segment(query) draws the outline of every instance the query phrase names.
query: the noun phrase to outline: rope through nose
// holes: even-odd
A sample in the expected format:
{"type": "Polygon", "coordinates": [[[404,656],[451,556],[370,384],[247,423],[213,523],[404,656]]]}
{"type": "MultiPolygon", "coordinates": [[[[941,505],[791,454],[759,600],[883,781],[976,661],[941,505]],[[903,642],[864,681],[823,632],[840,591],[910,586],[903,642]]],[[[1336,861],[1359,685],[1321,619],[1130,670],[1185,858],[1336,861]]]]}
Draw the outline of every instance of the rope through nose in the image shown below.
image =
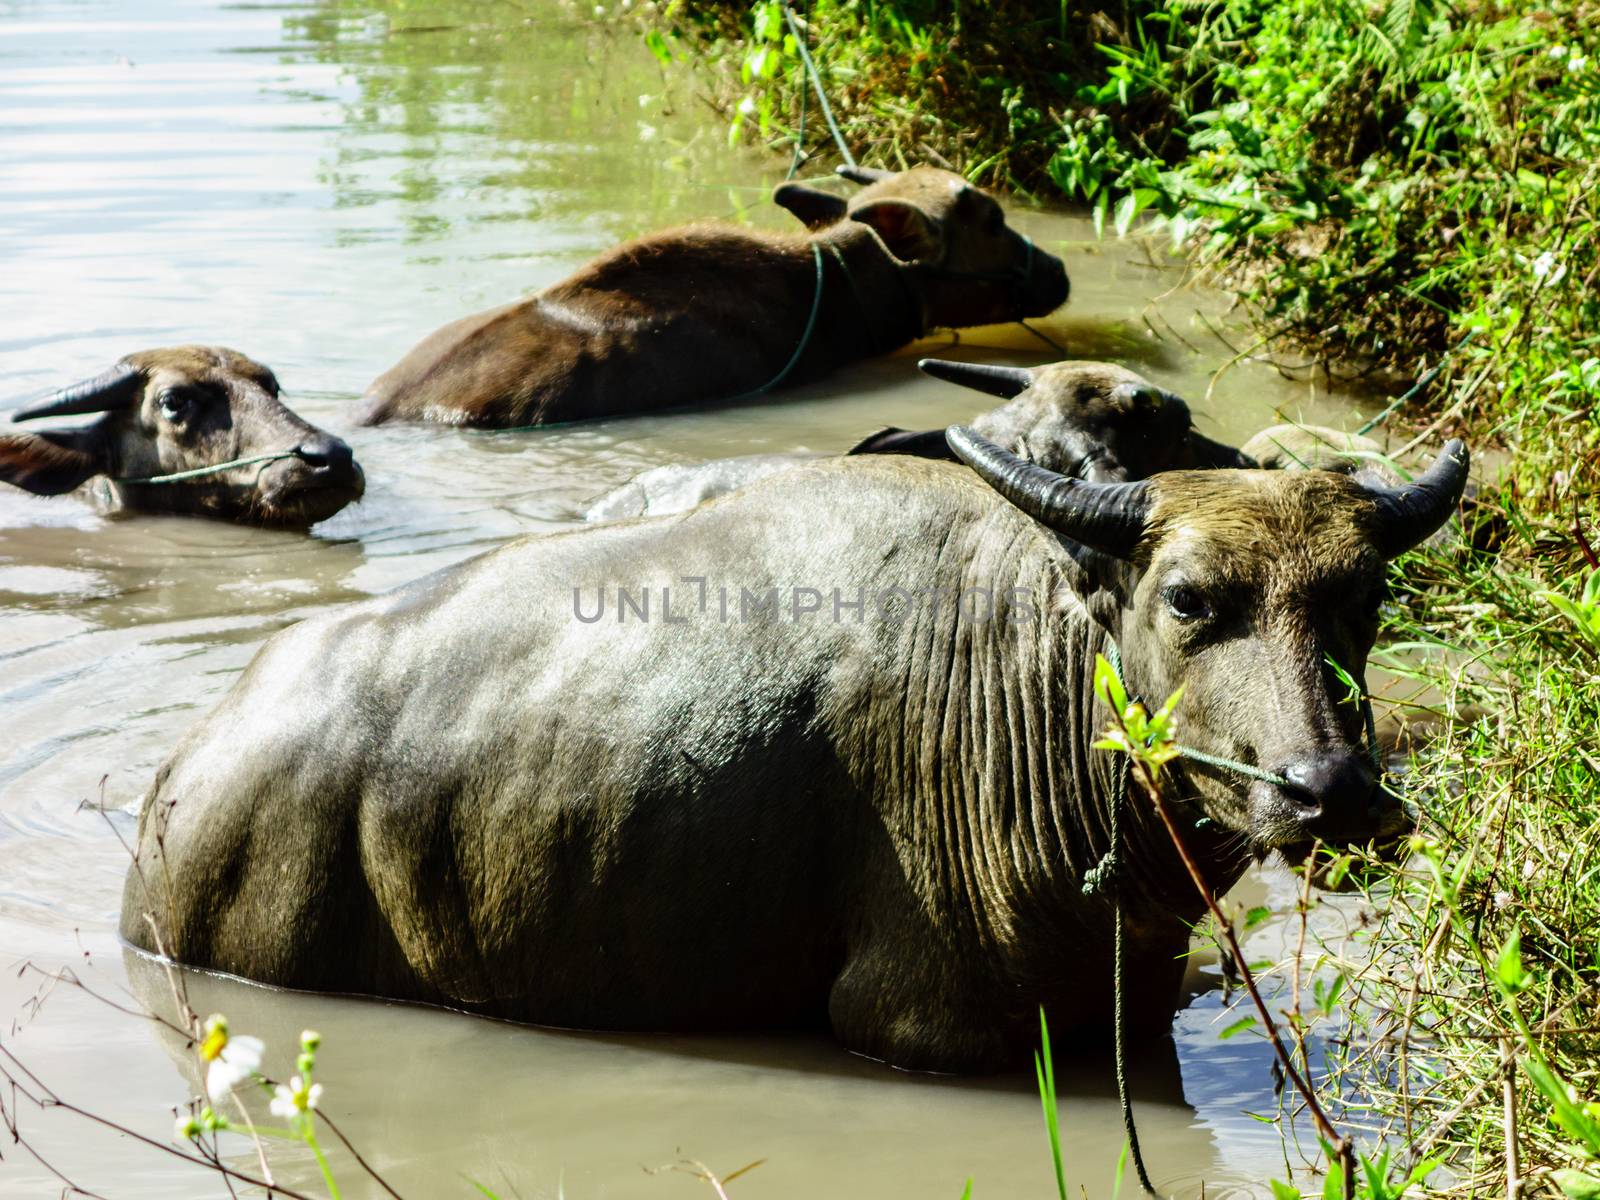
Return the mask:
{"type": "Polygon", "coordinates": [[[236,468],[286,459],[305,457],[297,450],[285,451],[240,458],[216,464],[163,475],[117,478],[115,482],[145,485],[166,484],[223,473],[236,468]]]}
{"type": "MultiPolygon", "coordinates": [[[[1293,787],[1292,782],[1283,776],[1254,765],[1208,753],[1180,743],[1173,743],[1180,757],[1206,765],[1233,772],[1244,777],[1259,780],[1280,787],[1293,787]]],[[[1370,697],[1363,696],[1361,701],[1363,722],[1367,750],[1376,773],[1381,777],[1383,770],[1381,750],[1377,742],[1374,717],[1370,697]]],[[[1124,680],[1120,650],[1114,641],[1109,641],[1107,658],[1120,681],[1124,680]]]]}

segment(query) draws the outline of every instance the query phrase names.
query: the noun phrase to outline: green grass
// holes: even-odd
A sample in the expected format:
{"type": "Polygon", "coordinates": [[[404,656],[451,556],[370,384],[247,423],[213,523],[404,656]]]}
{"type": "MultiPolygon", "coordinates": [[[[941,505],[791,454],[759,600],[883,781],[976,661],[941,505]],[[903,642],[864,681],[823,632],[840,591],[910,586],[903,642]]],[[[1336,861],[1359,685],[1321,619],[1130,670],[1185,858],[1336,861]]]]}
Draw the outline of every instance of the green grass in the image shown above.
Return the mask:
{"type": "MultiPolygon", "coordinates": [[[[1600,5],[1418,0],[1169,0],[1083,7],[1029,0],[812,0],[809,37],[846,136],[861,161],[888,167],[944,160],[975,181],[1086,204],[1110,235],[1156,217],[1175,242],[1243,296],[1266,344],[1403,385],[1449,354],[1437,380],[1388,419],[1396,448],[1464,436],[1486,470],[1457,545],[1413,554],[1395,567],[1396,594],[1379,659],[1415,678],[1418,703],[1448,717],[1441,740],[1416,756],[1406,783],[1423,835],[1403,866],[1343,858],[1335,871],[1363,884],[1377,920],[1351,943],[1318,952],[1322,972],[1344,978],[1342,1033],[1329,1024],[1335,1071],[1321,1083],[1367,1149],[1389,1144],[1397,1179],[1430,1154],[1447,1160],[1429,1190],[1465,1195],[1600,1194],[1600,602],[1595,466],[1600,450],[1600,5]]],[[[802,80],[778,7],[759,4],[668,5],[660,25],[695,47],[738,135],[791,152],[802,80]]],[[[822,145],[813,103],[807,145],[822,145]]]]}

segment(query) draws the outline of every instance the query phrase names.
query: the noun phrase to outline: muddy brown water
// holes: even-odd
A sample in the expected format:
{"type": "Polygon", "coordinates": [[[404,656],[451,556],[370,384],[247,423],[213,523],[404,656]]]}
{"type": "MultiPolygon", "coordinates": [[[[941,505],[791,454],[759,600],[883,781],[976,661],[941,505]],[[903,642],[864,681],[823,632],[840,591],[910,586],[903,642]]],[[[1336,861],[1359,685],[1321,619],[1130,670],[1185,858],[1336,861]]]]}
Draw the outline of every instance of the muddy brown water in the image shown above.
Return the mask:
{"type": "MultiPolygon", "coordinates": [[[[1017,327],[940,338],[758,406],[514,434],[351,426],[353,398],[424,331],[552,281],[619,237],[706,216],[777,226],[790,219],[763,200],[782,164],[729,141],[684,66],[661,71],[630,23],[553,2],[221,5],[208,0],[0,4],[0,398],[19,398],[96,372],[130,349],[195,340],[230,344],[274,366],[297,410],[351,440],[369,475],[366,501],[304,536],[181,519],[104,517],[76,498],[39,500],[0,485],[0,966],[0,1040],[64,1099],[164,1142],[191,1087],[184,1053],[149,1023],[22,966],[71,971],[106,999],[162,1001],[166,977],[120,949],[114,933],[132,805],[178,735],[219,697],[265,636],[304,615],[393,586],[517,536],[570,525],[587,501],[643,467],[776,450],[837,450],[884,423],[922,428],[972,416],[985,399],[917,376],[914,358],[929,351],[1016,363],[1059,357],[1017,327]]],[[[286,1075],[300,1028],[322,1031],[325,1104],[404,1196],[475,1196],[469,1177],[509,1197],[674,1197],[712,1194],[692,1174],[643,1170],[693,1158],[721,1172],[767,1160],[731,1186],[734,1197],[958,1196],[970,1175],[976,1197],[1053,1195],[1038,1103],[1028,1076],[968,1081],[899,1075],[814,1037],[618,1037],[537,1030],[382,1002],[280,993],[235,981],[193,977],[196,1004],[268,1039],[270,1068],[286,1075]]],[[[1014,222],[1069,263],[1072,303],[1038,328],[1079,357],[1112,357],[1190,398],[1208,434],[1240,439],[1278,415],[1349,425],[1359,405],[1246,361],[1212,379],[1243,342],[1220,298],[1189,287],[1158,244],[1102,242],[1076,217],[1019,209],[1014,222]]],[[[1229,1038],[1214,970],[1199,961],[1173,1044],[1145,1048],[1134,1071],[1141,1129],[1157,1181],[1175,1194],[1255,1193],[1283,1164],[1277,1133],[1247,1115],[1275,1108],[1262,1044],[1229,1038]]],[[[22,1108],[22,1132],[58,1172],[115,1198],[223,1195],[216,1178],[66,1112],[22,1108]]],[[[1122,1138],[1109,1064],[1100,1047],[1058,1045],[1069,1185],[1109,1195],[1122,1138]]],[[[0,1146],[0,1195],[57,1196],[61,1181],[19,1146],[0,1146]]],[[[284,1155],[281,1182],[316,1187],[308,1158],[284,1155]]],[[[1286,904],[1288,881],[1266,873],[1243,886],[1286,904]]],[[[337,1155],[346,1196],[381,1194],[337,1155]]],[[[226,1148],[241,1168],[254,1158],[240,1141],[226,1148]]]]}

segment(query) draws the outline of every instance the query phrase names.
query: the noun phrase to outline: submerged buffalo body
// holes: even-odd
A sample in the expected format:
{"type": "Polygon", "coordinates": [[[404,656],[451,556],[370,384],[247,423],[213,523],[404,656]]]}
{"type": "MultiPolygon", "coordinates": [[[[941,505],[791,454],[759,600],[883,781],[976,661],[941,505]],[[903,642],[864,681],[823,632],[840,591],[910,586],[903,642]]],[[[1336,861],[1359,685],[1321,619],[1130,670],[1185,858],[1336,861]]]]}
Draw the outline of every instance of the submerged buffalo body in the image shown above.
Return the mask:
{"type": "Polygon", "coordinates": [[[541,424],[668,409],[733,399],[815,377],[842,365],[904,346],[932,326],[964,327],[1046,314],[1067,300],[1068,282],[1062,263],[1007,227],[1000,205],[950,172],[921,168],[881,177],[847,202],[791,183],[777,197],[813,227],[809,235],[766,234],[737,227],[700,226],[654,234],[616,247],[571,276],[528,299],[461,319],[430,334],[370,387],[364,401],[363,421],[421,420],[495,427],[541,424]]]}
{"type": "Polygon", "coordinates": [[[96,498],[112,509],[201,515],[261,524],[307,526],[330,517],[363,494],[365,480],[348,444],[303,420],[280,401],[278,381],[267,367],[221,346],[184,346],[132,353],[103,374],[12,414],[13,421],[101,413],[98,420],[85,426],[28,433],[0,433],[0,480],[41,495],[67,494],[94,479],[103,483],[96,498]],[[221,470],[211,470],[239,460],[249,460],[221,470]]]}
{"type": "MultiPolygon", "coordinates": [[[[1189,835],[1216,888],[1228,886],[1256,851],[1387,832],[1399,811],[1375,780],[1330,657],[1359,678],[1374,635],[1387,559],[1427,534],[1451,509],[1466,468],[1457,443],[1408,491],[1375,491],[1328,472],[1187,472],[1122,486],[1069,482],[958,429],[950,435],[974,468],[885,455],[829,459],[790,471],[686,514],[519,540],[459,567],[276,634],[217,709],[188,734],[146,794],[122,930],[138,946],[274,984],[401,997],[552,1025],[633,1030],[754,1028],[829,1023],[846,1047],[910,1068],[998,1067],[1031,1045],[1040,1003],[1061,1027],[1103,1020],[1109,1012],[1111,904],[1081,886],[1106,851],[1121,771],[1093,742],[1107,721],[1091,695],[1094,655],[1119,642],[1131,691],[1158,698],[1183,685],[1185,741],[1281,773],[1285,788],[1196,767],[1176,777],[1189,813],[1211,819],[1189,835]]],[[[1122,860],[1135,1021],[1169,1018],[1196,899],[1165,835],[1140,805],[1128,806],[1122,860]]]]}

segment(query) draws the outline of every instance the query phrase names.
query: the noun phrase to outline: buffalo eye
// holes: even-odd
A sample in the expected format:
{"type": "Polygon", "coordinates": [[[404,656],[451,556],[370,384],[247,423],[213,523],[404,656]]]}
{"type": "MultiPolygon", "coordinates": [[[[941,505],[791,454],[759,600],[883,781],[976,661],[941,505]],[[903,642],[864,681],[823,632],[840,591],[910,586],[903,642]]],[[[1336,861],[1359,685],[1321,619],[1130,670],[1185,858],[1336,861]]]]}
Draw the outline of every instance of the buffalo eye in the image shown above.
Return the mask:
{"type": "Polygon", "coordinates": [[[1164,591],[1163,597],[1171,614],[1181,621],[1194,621],[1210,616],[1212,611],[1210,606],[1197,590],[1187,585],[1178,584],[1169,587],[1164,591]]]}
{"type": "Polygon", "coordinates": [[[169,389],[162,392],[157,401],[162,418],[172,422],[183,421],[193,410],[193,397],[188,393],[175,389],[169,389]]]}

